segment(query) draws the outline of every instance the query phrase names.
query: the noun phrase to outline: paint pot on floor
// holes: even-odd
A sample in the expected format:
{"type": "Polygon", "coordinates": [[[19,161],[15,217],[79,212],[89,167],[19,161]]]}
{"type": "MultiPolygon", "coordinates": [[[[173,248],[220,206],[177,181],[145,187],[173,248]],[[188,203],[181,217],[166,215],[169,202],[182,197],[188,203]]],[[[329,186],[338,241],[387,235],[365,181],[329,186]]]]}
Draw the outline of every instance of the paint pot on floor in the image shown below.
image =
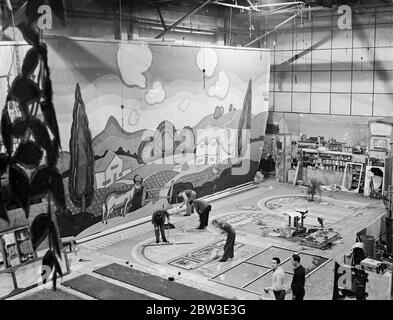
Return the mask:
{"type": "Polygon", "coordinates": [[[179,270],[178,275],[181,275],[181,272],[179,270]]]}

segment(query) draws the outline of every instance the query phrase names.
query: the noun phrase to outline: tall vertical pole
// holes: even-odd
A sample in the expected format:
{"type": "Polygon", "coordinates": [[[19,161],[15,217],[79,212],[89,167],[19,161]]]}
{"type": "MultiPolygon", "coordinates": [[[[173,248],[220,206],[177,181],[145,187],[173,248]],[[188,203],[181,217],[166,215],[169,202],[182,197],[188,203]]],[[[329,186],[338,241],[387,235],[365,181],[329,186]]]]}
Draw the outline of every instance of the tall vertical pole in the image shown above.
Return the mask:
{"type": "Polygon", "coordinates": [[[122,103],[121,107],[122,117],[122,132],[124,132],[124,106],[122,103]]]}
{"type": "Polygon", "coordinates": [[[392,188],[390,185],[388,188],[389,196],[389,200],[388,217],[386,217],[386,236],[387,250],[389,254],[392,254],[392,205],[393,195],[392,188]]]}
{"type": "Polygon", "coordinates": [[[283,155],[282,159],[283,165],[283,182],[286,183],[287,181],[287,168],[286,163],[287,159],[286,150],[287,149],[286,146],[287,143],[286,138],[286,124],[285,113],[283,113],[284,124],[284,128],[283,145],[283,155]]]}
{"type": "MultiPolygon", "coordinates": [[[[287,182],[286,169],[286,136],[285,130],[284,128],[283,142],[282,157],[281,156],[282,160],[281,159],[283,166],[282,164],[283,176],[283,181],[281,182],[287,182]]],[[[284,127],[285,129],[285,124],[284,127]]]]}
{"type": "Polygon", "coordinates": [[[391,265],[390,270],[391,272],[390,285],[391,283],[390,288],[390,300],[393,300],[393,265],[391,265]]]}

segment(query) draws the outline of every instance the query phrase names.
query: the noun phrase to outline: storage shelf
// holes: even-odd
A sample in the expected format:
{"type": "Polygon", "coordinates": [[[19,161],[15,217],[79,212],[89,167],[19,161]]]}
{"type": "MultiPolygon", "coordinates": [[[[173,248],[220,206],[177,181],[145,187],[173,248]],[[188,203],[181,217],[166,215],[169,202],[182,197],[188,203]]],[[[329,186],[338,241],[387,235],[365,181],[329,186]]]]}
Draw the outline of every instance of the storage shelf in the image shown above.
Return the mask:
{"type": "Polygon", "coordinates": [[[304,167],[310,166],[315,167],[316,165],[328,171],[334,171],[343,172],[345,168],[345,164],[348,162],[351,162],[353,155],[349,153],[337,151],[320,151],[312,149],[306,148],[302,148],[301,151],[302,152],[303,166],[304,167]]]}

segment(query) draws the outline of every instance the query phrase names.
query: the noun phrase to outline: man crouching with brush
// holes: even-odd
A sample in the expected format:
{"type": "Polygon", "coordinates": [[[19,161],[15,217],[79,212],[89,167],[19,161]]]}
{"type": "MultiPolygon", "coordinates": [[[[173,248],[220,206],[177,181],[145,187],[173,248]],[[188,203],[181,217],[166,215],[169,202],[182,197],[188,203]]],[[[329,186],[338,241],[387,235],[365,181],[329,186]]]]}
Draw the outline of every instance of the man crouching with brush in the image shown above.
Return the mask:
{"type": "Polygon", "coordinates": [[[152,223],[154,226],[154,230],[156,239],[156,243],[160,243],[160,231],[161,233],[162,241],[166,243],[168,242],[165,235],[165,218],[167,218],[168,222],[168,227],[169,229],[170,217],[170,216],[167,210],[162,209],[158,209],[153,212],[152,219],[152,223]]]}

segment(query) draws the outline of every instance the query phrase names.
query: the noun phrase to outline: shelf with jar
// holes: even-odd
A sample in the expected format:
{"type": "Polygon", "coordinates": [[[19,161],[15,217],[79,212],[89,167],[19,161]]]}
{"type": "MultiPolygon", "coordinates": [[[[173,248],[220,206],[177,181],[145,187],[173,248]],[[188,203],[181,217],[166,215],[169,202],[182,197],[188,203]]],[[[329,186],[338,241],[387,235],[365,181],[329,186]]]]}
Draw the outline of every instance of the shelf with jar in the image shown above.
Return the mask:
{"type": "Polygon", "coordinates": [[[1,232],[0,235],[0,248],[2,265],[2,269],[10,267],[14,267],[31,260],[35,258],[35,255],[32,244],[29,230],[28,226],[23,226],[21,227],[1,232]]]}
{"type": "Polygon", "coordinates": [[[20,255],[20,258],[22,263],[30,260],[35,258],[35,256],[32,244],[30,233],[28,228],[26,228],[15,231],[15,234],[19,251],[20,255]]]}
{"type": "Polygon", "coordinates": [[[303,167],[307,167],[309,166],[313,167],[318,166],[320,169],[325,170],[344,172],[345,166],[346,163],[352,161],[353,154],[349,153],[334,151],[323,151],[306,148],[301,149],[302,154],[303,167]]]}
{"type": "MultiPolygon", "coordinates": [[[[4,299],[16,294],[37,286],[41,283],[42,261],[47,249],[43,249],[34,253],[31,237],[29,225],[6,229],[0,232],[0,278],[4,281],[0,283],[0,299],[4,299]],[[1,285],[5,283],[8,285],[1,287],[1,285]]],[[[61,249],[61,258],[59,262],[63,275],[67,275],[70,271],[70,267],[66,251],[61,249]]]]}

